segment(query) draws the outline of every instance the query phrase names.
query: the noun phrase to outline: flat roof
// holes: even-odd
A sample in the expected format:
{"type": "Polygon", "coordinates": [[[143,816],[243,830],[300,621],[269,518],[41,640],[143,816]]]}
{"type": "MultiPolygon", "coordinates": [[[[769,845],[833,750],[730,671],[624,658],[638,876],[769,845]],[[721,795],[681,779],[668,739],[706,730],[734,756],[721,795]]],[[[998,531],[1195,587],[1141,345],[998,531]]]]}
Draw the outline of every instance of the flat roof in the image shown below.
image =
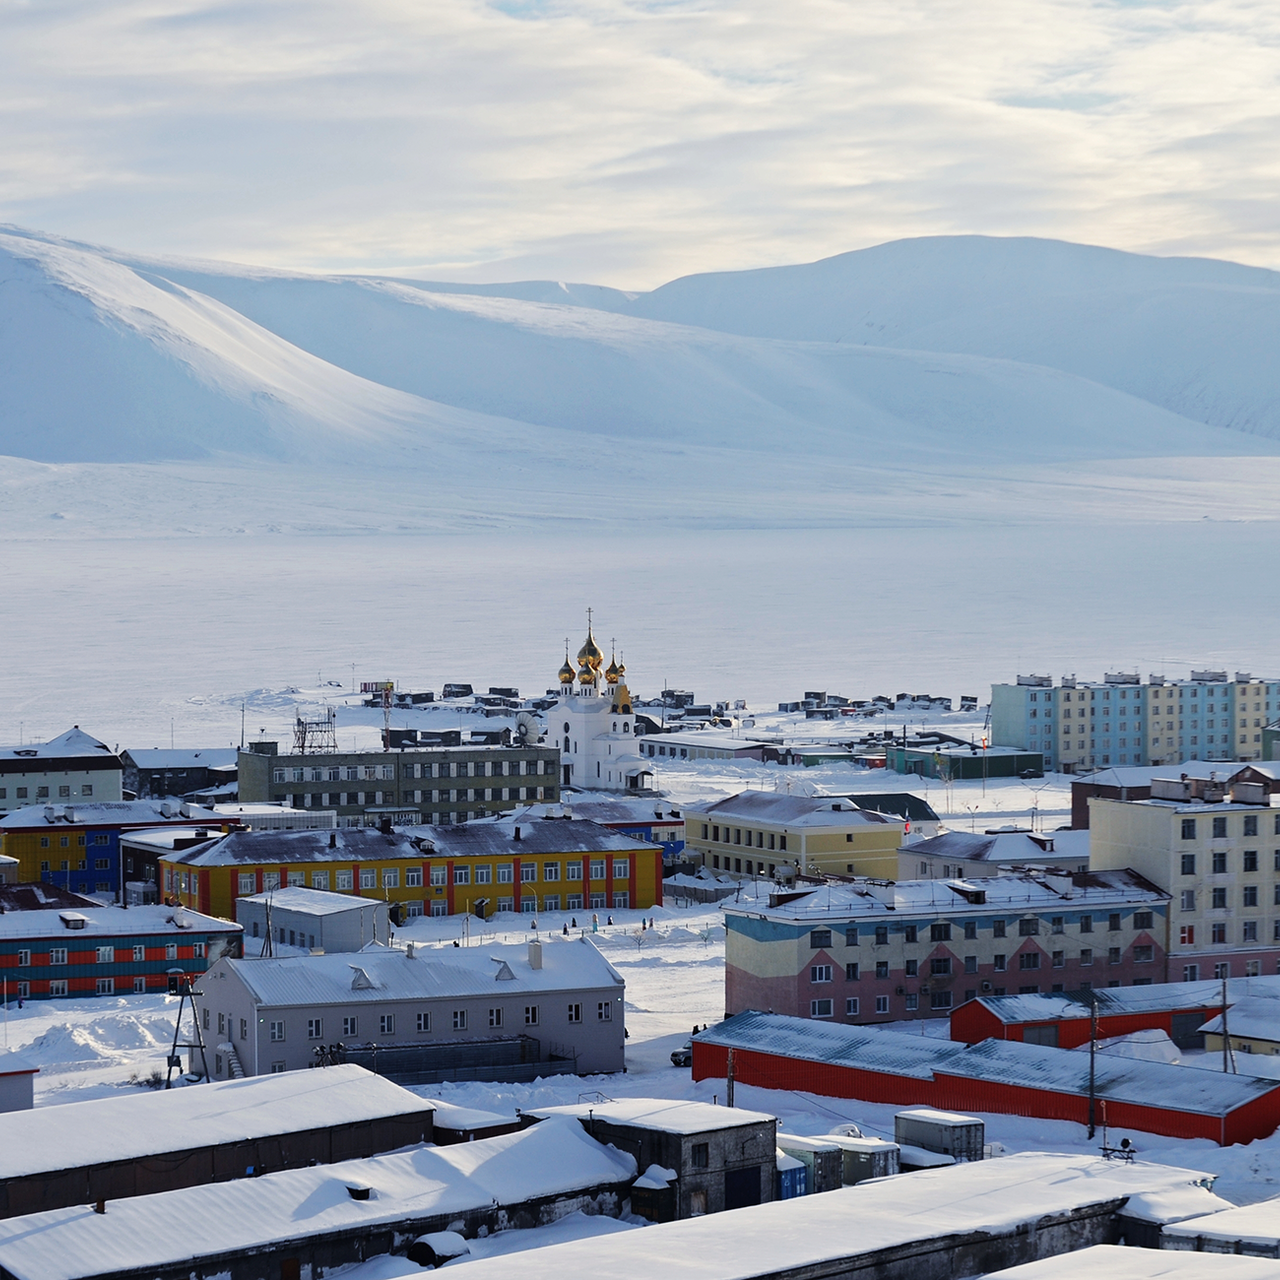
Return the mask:
{"type": "Polygon", "coordinates": [[[542,968],[530,967],[527,944],[489,945],[457,948],[415,946],[413,957],[398,949],[299,957],[245,960],[221,959],[213,968],[228,967],[261,1004],[271,1007],[331,1005],[410,999],[613,988],[621,995],[625,980],[586,938],[563,939],[554,933],[542,945],[542,968]]]}
{"type": "Polygon", "coordinates": [[[147,935],[174,935],[216,933],[242,933],[241,925],[204,915],[187,908],[152,905],[125,907],[107,905],[84,910],[66,907],[1,913],[0,918],[0,939],[49,939],[66,940],[69,949],[84,949],[81,943],[92,944],[105,938],[147,935]],[[63,917],[69,914],[77,916],[85,922],[80,928],[68,928],[63,917]]]}
{"type": "Polygon", "coordinates": [[[166,799],[77,803],[66,802],[29,806],[12,811],[0,821],[0,827],[7,833],[29,829],[46,829],[52,826],[75,827],[141,827],[166,825],[172,823],[217,828],[220,820],[215,812],[171,797],[166,799]]]}
{"type": "MultiPolygon", "coordinates": [[[[590,1275],[595,1280],[634,1280],[637,1275],[660,1275],[666,1280],[728,1280],[824,1267],[824,1275],[836,1260],[962,1232],[1008,1232],[1040,1218],[1124,1198],[1133,1193],[1189,1183],[1208,1176],[1162,1165],[1113,1163],[1089,1156],[1025,1153],[872,1181],[819,1194],[657,1225],[616,1238],[594,1238],[528,1251],[519,1257],[520,1280],[564,1280],[565,1275],[590,1275]]],[[[511,1258],[476,1259],[467,1263],[468,1280],[511,1280],[511,1258]]],[[[1,1248],[0,1265],[9,1265],[1,1248]]]]}
{"type": "Polygon", "coordinates": [[[1280,1261],[1232,1255],[1184,1252],[1111,1245],[1098,1245],[1092,1247],[986,1274],[985,1280],[1078,1280],[1085,1275],[1094,1280],[1280,1280],[1280,1261]]]}
{"type": "Polygon", "coordinates": [[[237,748],[213,748],[192,750],[164,749],[130,749],[124,753],[137,768],[150,770],[161,769],[211,768],[216,769],[234,768],[237,763],[237,748]]]}
{"type": "MultiPolygon", "coordinates": [[[[1088,992],[1067,992],[978,997],[978,1002],[1005,1025],[1089,1018],[1095,1001],[1100,1016],[1108,1016],[1221,1007],[1223,989],[1221,980],[1204,980],[1195,982],[1153,984],[1141,987],[1096,988],[1088,992]]],[[[1227,998],[1230,1003],[1252,998],[1280,1001],[1280,975],[1265,975],[1261,977],[1228,979],[1227,998]]]]}
{"type": "Polygon", "coordinates": [[[1191,1218],[1165,1228],[1167,1234],[1181,1238],[1202,1237],[1222,1242],[1242,1241],[1256,1245],[1280,1246],[1280,1197],[1255,1204],[1237,1207],[1200,1217],[1191,1218]]]}
{"type": "Polygon", "coordinates": [[[332,915],[387,905],[378,900],[351,894],[343,894],[300,886],[288,886],[259,894],[239,896],[236,900],[237,904],[245,902],[318,916],[332,915]]]}
{"type": "Polygon", "coordinates": [[[600,1104],[583,1103],[525,1110],[527,1114],[539,1117],[566,1115],[581,1119],[591,1115],[603,1121],[676,1134],[687,1135],[775,1122],[775,1116],[734,1107],[722,1107],[704,1103],[648,1098],[629,1098],[600,1104]]]}
{"type": "Polygon", "coordinates": [[[702,816],[748,822],[766,822],[794,828],[844,827],[879,824],[896,825],[902,822],[902,818],[886,816],[876,811],[862,810],[852,801],[838,796],[807,796],[748,790],[707,805],[691,804],[686,806],[686,812],[695,812],[702,816]]]}
{"type": "Polygon", "coordinates": [[[0,1180],[162,1154],[419,1112],[427,1115],[434,1110],[432,1103],[352,1063],[322,1069],[276,1074],[91,1100],[0,1114],[0,1180]]]}
{"type": "MultiPolygon", "coordinates": [[[[1226,1021],[1228,1036],[1276,1042],[1280,1042],[1280,997],[1280,979],[1278,977],[1276,995],[1269,997],[1259,994],[1251,995],[1229,1006],[1226,1021]]],[[[1222,1014],[1218,1014],[1199,1028],[1203,1032],[1221,1034],[1224,1020],[1222,1014]]]]}
{"type": "MultiPolygon", "coordinates": [[[[79,1206],[0,1220],[0,1268],[20,1280],[74,1280],[122,1272],[146,1272],[216,1258],[332,1232],[361,1232],[381,1225],[515,1203],[631,1180],[637,1172],[633,1157],[593,1141],[576,1121],[546,1122],[517,1133],[445,1147],[421,1146],[387,1155],[111,1201],[104,1215],[79,1206]],[[354,1200],[348,1186],[369,1187],[369,1199],[354,1200]]],[[[286,1073],[289,1082],[327,1071],[286,1073]]],[[[495,1259],[509,1276],[510,1259],[495,1259]]]]}

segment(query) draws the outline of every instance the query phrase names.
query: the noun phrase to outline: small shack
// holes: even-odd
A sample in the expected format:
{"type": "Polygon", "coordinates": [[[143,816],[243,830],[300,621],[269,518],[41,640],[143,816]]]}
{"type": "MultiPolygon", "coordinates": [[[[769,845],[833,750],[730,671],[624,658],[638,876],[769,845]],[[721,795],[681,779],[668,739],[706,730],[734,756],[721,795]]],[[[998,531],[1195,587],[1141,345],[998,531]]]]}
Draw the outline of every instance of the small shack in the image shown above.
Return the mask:
{"type": "Polygon", "coordinates": [[[299,886],[290,886],[265,893],[235,898],[236,921],[243,927],[246,955],[260,956],[269,931],[273,948],[282,946],[336,953],[358,952],[371,943],[387,944],[390,938],[390,902],[299,886]]]}
{"type": "Polygon", "coordinates": [[[39,1066],[15,1051],[0,1052],[0,1112],[30,1111],[34,1104],[34,1077],[39,1071],[39,1066]]]}
{"type": "Polygon", "coordinates": [[[844,1185],[844,1153],[834,1139],[827,1137],[808,1137],[779,1132],[777,1136],[778,1149],[802,1161],[808,1171],[807,1183],[809,1194],[813,1194],[836,1190],[844,1185]]]}

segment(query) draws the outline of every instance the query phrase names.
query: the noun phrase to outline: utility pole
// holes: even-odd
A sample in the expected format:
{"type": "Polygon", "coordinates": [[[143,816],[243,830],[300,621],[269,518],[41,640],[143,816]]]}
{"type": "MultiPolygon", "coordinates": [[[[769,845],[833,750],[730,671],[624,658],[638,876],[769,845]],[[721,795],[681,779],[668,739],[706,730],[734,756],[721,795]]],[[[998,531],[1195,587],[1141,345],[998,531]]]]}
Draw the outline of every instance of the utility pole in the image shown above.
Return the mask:
{"type": "Polygon", "coordinates": [[[726,1103],[728,1107],[734,1107],[734,1093],[735,1075],[734,1052],[733,1048],[728,1048],[727,1053],[726,1103]]]}
{"type": "Polygon", "coordinates": [[[1095,1116],[1096,1098],[1096,1055],[1098,1031],[1098,1009],[1096,997],[1091,991],[1090,1055],[1089,1062],[1088,1132],[1089,1141],[1094,1138],[1096,1130],[1095,1116]]]}

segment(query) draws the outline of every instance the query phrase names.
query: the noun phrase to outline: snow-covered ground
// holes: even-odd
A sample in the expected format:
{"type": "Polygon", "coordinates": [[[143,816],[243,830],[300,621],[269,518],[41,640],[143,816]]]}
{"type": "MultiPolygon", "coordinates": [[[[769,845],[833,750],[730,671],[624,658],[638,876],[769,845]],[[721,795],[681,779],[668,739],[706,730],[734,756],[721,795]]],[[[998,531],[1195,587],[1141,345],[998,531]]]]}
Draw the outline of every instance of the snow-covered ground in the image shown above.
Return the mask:
{"type": "MultiPolygon", "coordinates": [[[[712,1023],[723,1017],[724,933],[718,909],[668,907],[652,911],[656,929],[640,931],[641,912],[613,912],[615,926],[603,926],[595,941],[627,981],[628,1071],[618,1076],[553,1079],[518,1085],[465,1083],[425,1087],[414,1091],[467,1107],[510,1113],[513,1109],[571,1103],[598,1092],[613,1098],[639,1096],[725,1101],[723,1080],[692,1083],[689,1070],[672,1067],[668,1055],[689,1037],[695,1024],[712,1023]]],[[[43,1068],[36,1079],[38,1107],[110,1094],[129,1087],[129,1078],[163,1068],[177,1006],[176,998],[148,997],[28,1003],[22,1011],[10,1005],[7,1028],[8,1044],[35,1058],[43,1068]]],[[[1280,1194],[1280,1136],[1224,1150],[1207,1141],[1181,1141],[1126,1131],[1145,1158],[1219,1174],[1218,1192],[1235,1203],[1250,1203],[1280,1194]]],[[[736,1103],[777,1115],[787,1131],[802,1135],[823,1134],[840,1122],[854,1121],[869,1135],[892,1137],[895,1107],[738,1085],[736,1103]]],[[[1091,1150],[1083,1129],[1071,1123],[986,1115],[987,1139],[1008,1151],[1041,1150],[1080,1152],[1091,1150]]],[[[399,936],[422,943],[451,946],[453,939],[476,946],[528,938],[528,921],[508,914],[471,933],[460,918],[417,920],[399,936]]],[[[538,917],[542,938],[556,946],[568,914],[538,917]]],[[[945,1020],[899,1025],[916,1035],[946,1036],[945,1020]]]]}

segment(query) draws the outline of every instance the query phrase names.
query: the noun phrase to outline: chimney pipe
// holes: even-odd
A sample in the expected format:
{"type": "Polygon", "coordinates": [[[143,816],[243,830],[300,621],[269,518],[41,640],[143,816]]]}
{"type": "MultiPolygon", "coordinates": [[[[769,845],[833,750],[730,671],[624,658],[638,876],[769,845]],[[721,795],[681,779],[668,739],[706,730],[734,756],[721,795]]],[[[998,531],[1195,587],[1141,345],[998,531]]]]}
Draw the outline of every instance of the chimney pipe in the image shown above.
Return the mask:
{"type": "Polygon", "coordinates": [[[542,945],[540,941],[534,940],[528,943],[528,959],[531,969],[538,970],[542,969],[542,945]]]}
{"type": "Polygon", "coordinates": [[[522,840],[522,835],[520,826],[517,822],[514,827],[513,839],[518,842],[522,840]]]}
{"type": "Polygon", "coordinates": [[[336,831],[331,831],[329,834],[329,842],[328,847],[334,850],[337,846],[336,831]]]}

